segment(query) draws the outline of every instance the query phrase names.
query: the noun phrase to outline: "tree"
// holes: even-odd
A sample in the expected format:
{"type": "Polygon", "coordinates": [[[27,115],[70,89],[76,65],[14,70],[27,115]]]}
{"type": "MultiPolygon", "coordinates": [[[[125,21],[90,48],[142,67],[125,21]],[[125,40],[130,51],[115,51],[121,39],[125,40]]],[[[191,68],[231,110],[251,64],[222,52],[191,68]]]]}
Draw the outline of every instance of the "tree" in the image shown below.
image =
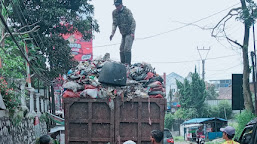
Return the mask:
{"type": "Polygon", "coordinates": [[[213,100],[217,99],[218,95],[218,93],[216,93],[215,88],[215,86],[213,85],[209,85],[211,86],[208,86],[206,90],[207,94],[206,99],[209,100],[213,100]]]}
{"type": "Polygon", "coordinates": [[[246,111],[248,110],[244,111],[236,116],[236,121],[238,122],[238,126],[236,128],[236,133],[235,138],[236,138],[238,139],[243,131],[245,126],[246,126],[246,124],[255,118],[256,118],[256,114],[255,116],[251,111],[246,111]]]}
{"type": "Polygon", "coordinates": [[[167,113],[165,116],[164,124],[165,128],[172,129],[172,125],[174,124],[175,119],[174,115],[170,114],[172,113],[167,113]]]}
{"type": "Polygon", "coordinates": [[[187,108],[189,109],[183,108],[181,108],[177,110],[174,115],[176,119],[182,119],[184,120],[194,118],[200,117],[199,114],[198,110],[194,108],[187,108]]]}
{"type": "Polygon", "coordinates": [[[31,60],[32,66],[39,69],[36,69],[42,73],[43,73],[44,77],[52,80],[60,74],[66,73],[75,63],[71,55],[71,50],[67,42],[60,36],[63,34],[69,34],[73,33],[77,31],[80,32],[85,40],[89,40],[92,39],[93,32],[99,32],[97,21],[93,17],[94,9],[93,5],[89,4],[89,0],[42,0],[27,1],[15,0],[5,0],[6,6],[10,8],[8,10],[10,14],[9,17],[12,21],[12,26],[13,30],[20,32],[28,31],[36,26],[40,26],[40,28],[37,32],[29,33],[29,37],[33,38],[33,44],[39,48],[31,60]],[[50,67],[51,68],[47,68],[45,63],[49,63],[50,67]],[[63,24],[59,23],[63,20],[65,23],[63,24]]]}
{"type": "MultiPolygon", "coordinates": [[[[26,74],[25,60],[19,55],[19,51],[17,47],[11,40],[7,39],[5,41],[5,47],[2,47],[0,50],[0,54],[2,66],[0,69],[1,76],[7,78],[24,78],[26,74]]],[[[22,45],[25,43],[21,42],[19,43],[22,45]]]]}
{"type": "Polygon", "coordinates": [[[221,34],[230,42],[238,46],[242,49],[243,57],[243,84],[244,104],[246,109],[253,112],[254,111],[249,84],[249,77],[250,71],[249,64],[248,51],[249,41],[250,29],[253,23],[257,16],[257,12],[256,5],[253,1],[254,0],[240,0],[241,6],[241,7],[231,9],[228,14],[219,21],[217,25],[213,28],[212,35],[214,37],[218,38],[220,33],[221,34]],[[233,17],[237,17],[235,18],[241,20],[244,25],[244,35],[243,44],[240,44],[237,40],[233,40],[227,35],[225,30],[226,26],[226,23],[233,17]]]}
{"type": "Polygon", "coordinates": [[[207,94],[205,88],[205,84],[203,80],[201,79],[200,78],[199,74],[195,72],[195,73],[192,74],[192,80],[191,84],[186,78],[184,81],[184,83],[182,83],[178,81],[177,82],[179,96],[179,100],[182,108],[187,109],[187,110],[191,108],[192,109],[196,109],[198,113],[198,115],[202,115],[201,107],[202,107],[205,101],[207,94]]]}
{"type": "Polygon", "coordinates": [[[171,87],[170,88],[168,95],[169,97],[168,96],[169,101],[169,105],[171,109],[172,103],[172,97],[173,95],[171,87]]]}
{"type": "Polygon", "coordinates": [[[215,117],[227,119],[231,119],[232,117],[232,108],[231,104],[230,104],[226,101],[221,101],[218,105],[214,106],[212,106],[205,104],[202,109],[203,109],[204,112],[203,113],[202,117],[215,117]]]}

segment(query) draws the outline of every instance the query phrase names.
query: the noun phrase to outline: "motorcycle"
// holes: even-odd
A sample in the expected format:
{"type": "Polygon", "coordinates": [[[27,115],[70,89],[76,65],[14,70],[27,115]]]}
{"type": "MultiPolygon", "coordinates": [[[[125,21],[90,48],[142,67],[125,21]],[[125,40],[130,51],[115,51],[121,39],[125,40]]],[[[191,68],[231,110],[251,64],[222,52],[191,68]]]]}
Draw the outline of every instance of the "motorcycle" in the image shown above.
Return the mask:
{"type": "Polygon", "coordinates": [[[200,135],[197,140],[197,143],[200,144],[204,144],[205,142],[205,135],[200,135]]]}

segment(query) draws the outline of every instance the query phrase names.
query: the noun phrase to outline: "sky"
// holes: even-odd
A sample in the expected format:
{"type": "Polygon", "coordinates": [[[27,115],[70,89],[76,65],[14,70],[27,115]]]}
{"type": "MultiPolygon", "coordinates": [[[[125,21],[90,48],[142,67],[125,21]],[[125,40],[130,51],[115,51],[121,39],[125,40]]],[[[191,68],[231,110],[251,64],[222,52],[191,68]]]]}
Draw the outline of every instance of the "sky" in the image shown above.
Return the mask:
{"type": "MultiPolygon", "coordinates": [[[[228,41],[223,38],[217,39],[211,36],[211,30],[201,28],[213,28],[228,12],[231,8],[235,8],[241,6],[239,0],[193,0],[186,1],[176,0],[123,0],[123,4],[131,10],[136,21],[136,25],[135,40],[132,49],[132,63],[143,62],[150,63],[155,69],[158,74],[169,73],[174,72],[184,77],[190,72],[194,72],[196,66],[198,72],[202,75],[202,64],[201,60],[206,58],[205,65],[205,80],[231,79],[233,74],[241,74],[243,69],[242,56],[241,49],[235,45],[232,46],[228,41]],[[211,49],[209,51],[196,49],[211,49]],[[189,24],[195,22],[195,25],[189,24]]],[[[112,11],[116,8],[113,4],[113,0],[94,0],[90,3],[94,4],[95,10],[94,18],[98,21],[100,28],[100,33],[94,33],[93,48],[94,58],[102,56],[106,53],[110,53],[111,59],[119,61],[119,50],[121,38],[118,28],[112,41],[108,40],[112,29],[112,11]]],[[[242,23],[233,17],[227,24],[226,31],[228,36],[241,44],[243,40],[244,28],[242,23]]],[[[249,52],[253,50],[252,28],[251,30],[249,52]]]]}

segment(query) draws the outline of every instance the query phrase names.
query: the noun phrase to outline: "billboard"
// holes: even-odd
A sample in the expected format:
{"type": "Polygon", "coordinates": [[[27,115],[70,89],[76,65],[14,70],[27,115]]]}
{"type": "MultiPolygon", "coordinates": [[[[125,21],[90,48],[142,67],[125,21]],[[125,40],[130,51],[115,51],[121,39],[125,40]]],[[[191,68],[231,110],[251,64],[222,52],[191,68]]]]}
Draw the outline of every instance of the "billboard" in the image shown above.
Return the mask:
{"type": "Polygon", "coordinates": [[[86,42],[83,38],[82,34],[79,32],[75,32],[72,34],[67,34],[63,35],[63,37],[64,39],[69,41],[69,45],[71,48],[72,57],[73,56],[75,60],[79,61],[83,61],[92,60],[93,58],[92,41],[93,40],[87,41],[86,42]]]}

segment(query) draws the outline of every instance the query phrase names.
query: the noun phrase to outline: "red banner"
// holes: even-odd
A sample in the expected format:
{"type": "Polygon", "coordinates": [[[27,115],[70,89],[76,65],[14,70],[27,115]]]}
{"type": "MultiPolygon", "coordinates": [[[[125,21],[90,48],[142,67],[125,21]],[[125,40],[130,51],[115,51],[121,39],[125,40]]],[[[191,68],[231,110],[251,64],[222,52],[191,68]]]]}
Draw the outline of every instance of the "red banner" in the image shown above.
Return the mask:
{"type": "Polygon", "coordinates": [[[71,52],[74,57],[75,60],[79,61],[83,61],[92,60],[93,58],[92,41],[93,40],[87,41],[86,42],[83,38],[81,33],[77,32],[73,33],[75,34],[69,34],[63,35],[63,37],[64,39],[69,41],[69,45],[71,48],[72,52],[71,52]]]}

